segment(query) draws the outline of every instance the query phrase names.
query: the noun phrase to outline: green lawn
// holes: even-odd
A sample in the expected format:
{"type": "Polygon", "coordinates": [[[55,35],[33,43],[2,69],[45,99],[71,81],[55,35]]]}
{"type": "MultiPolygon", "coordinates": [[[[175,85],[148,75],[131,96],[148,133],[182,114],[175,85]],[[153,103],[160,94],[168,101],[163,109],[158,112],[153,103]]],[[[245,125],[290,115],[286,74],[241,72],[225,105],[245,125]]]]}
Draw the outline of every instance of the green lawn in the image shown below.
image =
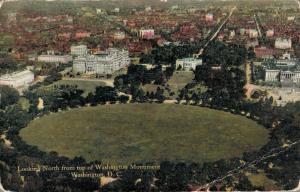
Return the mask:
{"type": "Polygon", "coordinates": [[[267,190],[265,191],[273,191],[271,190],[279,191],[283,189],[280,189],[275,181],[268,178],[264,172],[260,172],[256,174],[247,172],[246,175],[249,179],[253,186],[263,187],[267,190]]]}
{"type": "Polygon", "coordinates": [[[191,83],[194,78],[194,73],[191,71],[175,71],[173,75],[169,80],[168,83],[170,87],[170,89],[176,94],[171,98],[175,99],[178,95],[179,91],[189,83],[191,83]]]}
{"type": "MultiPolygon", "coordinates": [[[[194,73],[191,71],[175,71],[171,78],[169,79],[167,83],[169,86],[171,90],[171,92],[173,92],[176,94],[172,96],[169,95],[169,94],[165,89],[164,94],[166,97],[170,97],[170,99],[176,99],[178,95],[179,90],[180,90],[184,87],[189,83],[191,83],[194,78],[194,73]]],[[[153,92],[155,93],[157,89],[157,87],[164,88],[163,86],[151,84],[147,84],[142,86],[143,91],[147,92],[148,91],[149,93],[153,92]]]]}
{"type": "Polygon", "coordinates": [[[38,146],[41,150],[48,151],[56,151],[60,154],[72,157],[81,155],[88,160],[101,160],[106,163],[112,163],[127,164],[133,162],[158,162],[164,160],[179,160],[201,162],[241,156],[243,152],[258,149],[268,141],[268,131],[257,123],[244,117],[233,115],[229,113],[194,106],[190,106],[170,104],[129,104],[121,105],[109,105],[94,107],[89,107],[62,112],[50,115],[31,122],[27,128],[21,130],[21,137],[29,144],[38,146]]]}
{"type": "Polygon", "coordinates": [[[168,84],[172,85],[176,85],[181,88],[182,88],[187,84],[191,82],[194,78],[194,73],[191,71],[175,71],[171,78],[169,79],[168,84]]]}

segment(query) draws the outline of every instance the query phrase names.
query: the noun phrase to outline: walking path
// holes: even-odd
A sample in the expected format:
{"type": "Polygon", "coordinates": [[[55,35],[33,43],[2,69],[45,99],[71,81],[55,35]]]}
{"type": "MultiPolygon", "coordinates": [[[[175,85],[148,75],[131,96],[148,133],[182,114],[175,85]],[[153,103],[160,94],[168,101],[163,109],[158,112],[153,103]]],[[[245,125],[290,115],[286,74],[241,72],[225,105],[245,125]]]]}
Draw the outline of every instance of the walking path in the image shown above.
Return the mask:
{"type": "MultiPolygon", "coordinates": [[[[229,177],[233,176],[233,175],[238,173],[244,170],[265,160],[269,158],[274,157],[282,153],[299,144],[300,142],[300,140],[298,140],[294,142],[289,144],[284,144],[283,146],[271,149],[270,151],[266,153],[262,156],[250,162],[244,164],[232,170],[227,172],[224,176],[218,178],[206,184],[201,186],[197,189],[194,191],[203,191],[204,189],[208,189],[213,185],[219,182],[224,180],[229,177]]],[[[298,189],[297,187],[296,189],[298,189]]]]}

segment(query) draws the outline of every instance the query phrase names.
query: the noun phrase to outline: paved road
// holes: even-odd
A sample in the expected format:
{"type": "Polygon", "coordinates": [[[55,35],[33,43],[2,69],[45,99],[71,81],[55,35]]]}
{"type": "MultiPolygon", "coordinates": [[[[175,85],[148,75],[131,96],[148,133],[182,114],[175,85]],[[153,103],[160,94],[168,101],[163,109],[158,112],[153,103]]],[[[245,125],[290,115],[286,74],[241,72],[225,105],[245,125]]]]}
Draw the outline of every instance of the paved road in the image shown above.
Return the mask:
{"type": "Polygon", "coordinates": [[[256,24],[256,26],[258,31],[259,37],[262,37],[262,34],[260,26],[258,20],[257,16],[255,13],[254,17],[256,24]]]}
{"type": "Polygon", "coordinates": [[[216,31],[211,37],[208,41],[203,47],[203,48],[199,50],[198,54],[197,54],[198,56],[202,54],[203,51],[209,44],[211,42],[215,39],[223,28],[224,26],[228,21],[232,15],[234,11],[236,8],[236,6],[232,8],[228,16],[219,27],[216,31]]]}
{"type": "Polygon", "coordinates": [[[91,79],[75,78],[71,78],[63,77],[62,80],[69,81],[85,81],[98,82],[102,82],[106,84],[106,86],[109,86],[114,87],[114,80],[112,79],[91,79]]]}

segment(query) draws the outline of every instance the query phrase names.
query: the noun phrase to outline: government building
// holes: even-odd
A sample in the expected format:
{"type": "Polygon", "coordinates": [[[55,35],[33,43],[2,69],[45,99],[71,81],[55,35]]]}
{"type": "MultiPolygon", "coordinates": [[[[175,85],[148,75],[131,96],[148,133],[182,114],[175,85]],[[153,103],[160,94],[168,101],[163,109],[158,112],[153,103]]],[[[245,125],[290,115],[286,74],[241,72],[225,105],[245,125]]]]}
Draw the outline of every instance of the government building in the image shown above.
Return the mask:
{"type": "Polygon", "coordinates": [[[130,63],[129,52],[125,50],[120,50],[112,48],[110,48],[105,51],[98,54],[93,55],[89,54],[80,56],[74,59],[73,66],[73,72],[78,73],[99,74],[113,74],[114,72],[119,70],[129,65],[130,63]]]}
{"type": "Polygon", "coordinates": [[[59,63],[64,64],[68,63],[72,61],[72,56],[68,55],[40,55],[40,57],[39,55],[37,59],[39,62],[54,63],[59,63]]]}
{"type": "Polygon", "coordinates": [[[7,74],[0,76],[0,85],[6,85],[17,89],[19,88],[28,87],[34,80],[34,73],[29,70],[24,70],[24,71],[7,74]]]}
{"type": "Polygon", "coordinates": [[[300,83],[300,71],[291,71],[273,70],[266,70],[265,75],[265,81],[268,82],[273,82],[290,83],[300,83]]]}

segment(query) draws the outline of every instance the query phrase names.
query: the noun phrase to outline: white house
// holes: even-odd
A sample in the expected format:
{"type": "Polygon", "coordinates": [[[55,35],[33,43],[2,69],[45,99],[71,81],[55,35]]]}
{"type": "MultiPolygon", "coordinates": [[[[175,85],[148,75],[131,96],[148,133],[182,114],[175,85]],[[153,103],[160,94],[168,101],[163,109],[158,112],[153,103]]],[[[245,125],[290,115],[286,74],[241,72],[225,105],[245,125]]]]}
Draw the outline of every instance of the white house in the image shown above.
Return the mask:
{"type": "Polygon", "coordinates": [[[176,67],[177,69],[180,65],[182,69],[187,70],[195,70],[196,68],[196,66],[201,65],[202,65],[202,59],[190,58],[185,58],[181,59],[177,59],[176,62],[176,67]]]}

